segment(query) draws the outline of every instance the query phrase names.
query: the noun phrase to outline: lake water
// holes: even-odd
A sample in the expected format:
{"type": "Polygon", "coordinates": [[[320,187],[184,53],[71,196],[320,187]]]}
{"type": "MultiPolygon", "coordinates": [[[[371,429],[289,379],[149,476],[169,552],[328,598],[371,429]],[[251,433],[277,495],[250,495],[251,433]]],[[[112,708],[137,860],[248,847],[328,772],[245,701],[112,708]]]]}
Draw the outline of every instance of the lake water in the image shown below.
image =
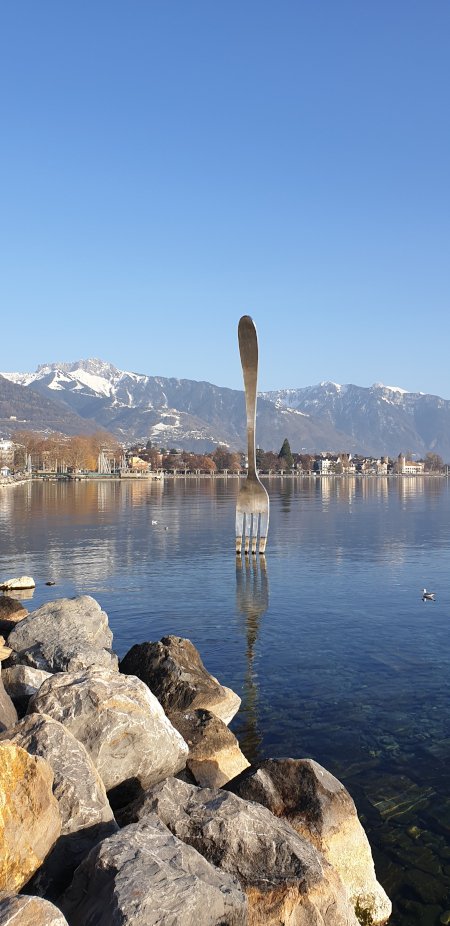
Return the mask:
{"type": "Polygon", "coordinates": [[[107,612],[119,657],[136,642],[156,640],[169,633],[191,638],[209,671],[241,695],[243,706],[231,725],[249,759],[271,756],[313,757],[344,782],[354,798],[373,849],[378,875],[395,903],[391,926],[433,926],[450,907],[450,492],[447,478],[335,478],[266,480],[271,499],[271,520],[265,561],[256,556],[243,564],[234,556],[234,511],[238,479],[177,479],[159,485],[137,482],[38,483],[0,490],[0,578],[26,574],[34,576],[37,586],[28,610],[57,597],[86,593],[93,595],[107,612]],[[423,586],[436,592],[436,603],[420,600],[423,586]]]}

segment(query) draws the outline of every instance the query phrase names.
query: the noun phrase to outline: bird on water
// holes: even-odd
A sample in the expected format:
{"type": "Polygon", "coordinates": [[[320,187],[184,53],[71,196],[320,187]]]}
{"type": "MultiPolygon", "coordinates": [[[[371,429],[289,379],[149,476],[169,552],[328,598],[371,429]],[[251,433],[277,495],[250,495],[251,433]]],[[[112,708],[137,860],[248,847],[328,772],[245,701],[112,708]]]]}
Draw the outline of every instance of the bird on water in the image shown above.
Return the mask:
{"type": "Polygon", "coordinates": [[[427,589],[423,589],[423,595],[422,599],[423,601],[430,600],[435,601],[435,596],[434,598],[435,593],[430,593],[425,590],[427,589]]]}

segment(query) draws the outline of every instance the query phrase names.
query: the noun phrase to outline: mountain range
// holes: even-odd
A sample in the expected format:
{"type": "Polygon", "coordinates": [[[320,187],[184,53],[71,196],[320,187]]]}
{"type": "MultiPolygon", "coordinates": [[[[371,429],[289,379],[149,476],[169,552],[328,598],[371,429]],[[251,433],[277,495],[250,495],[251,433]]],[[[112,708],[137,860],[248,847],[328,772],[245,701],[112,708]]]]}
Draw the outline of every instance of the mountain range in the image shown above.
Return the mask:
{"type": "MultiPolygon", "coordinates": [[[[0,373],[0,433],[8,437],[16,428],[26,428],[43,432],[57,430],[67,434],[90,433],[99,428],[107,429],[125,443],[151,440],[159,446],[176,446],[196,452],[209,452],[220,443],[238,451],[246,447],[245,397],[243,392],[192,380],[149,376],[120,370],[98,359],[40,365],[35,373],[0,373]]],[[[277,450],[287,436],[294,452],[328,450],[395,455],[407,449],[422,457],[429,449],[450,460],[450,401],[435,396],[409,393],[399,388],[376,384],[370,388],[324,382],[315,386],[259,393],[257,431],[258,443],[265,449],[277,450]]]]}

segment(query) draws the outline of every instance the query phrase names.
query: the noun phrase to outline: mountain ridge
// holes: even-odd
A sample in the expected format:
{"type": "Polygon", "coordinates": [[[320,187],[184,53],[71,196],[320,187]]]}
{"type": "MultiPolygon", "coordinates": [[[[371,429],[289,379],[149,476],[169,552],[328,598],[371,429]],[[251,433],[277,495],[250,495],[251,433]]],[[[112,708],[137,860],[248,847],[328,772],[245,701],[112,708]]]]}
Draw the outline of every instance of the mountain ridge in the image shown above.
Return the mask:
{"type": "MultiPolygon", "coordinates": [[[[150,440],[166,446],[179,445],[190,451],[208,452],[221,443],[235,450],[246,448],[246,420],[244,392],[193,380],[149,376],[120,370],[112,365],[95,358],[67,363],[41,364],[35,373],[6,373],[6,377],[19,388],[31,388],[57,404],[97,423],[98,427],[107,428],[124,442],[150,440]]],[[[344,446],[353,453],[367,451],[362,443],[312,415],[296,409],[277,408],[274,403],[261,397],[258,403],[258,439],[261,446],[279,448],[287,435],[293,449],[312,451],[344,446]]]]}
{"type": "MultiPolygon", "coordinates": [[[[0,374],[18,388],[30,389],[87,423],[110,430],[125,442],[151,439],[159,444],[206,452],[221,443],[235,450],[246,447],[245,392],[201,381],[153,376],[120,370],[112,364],[96,358],[86,360],[40,364],[35,373],[8,373],[0,374]]],[[[353,453],[396,456],[402,449],[420,457],[430,450],[450,460],[450,400],[424,393],[410,393],[400,387],[375,383],[370,388],[324,381],[312,386],[260,392],[258,402],[258,443],[266,449],[277,449],[287,435],[293,451],[346,450],[353,453]]]]}

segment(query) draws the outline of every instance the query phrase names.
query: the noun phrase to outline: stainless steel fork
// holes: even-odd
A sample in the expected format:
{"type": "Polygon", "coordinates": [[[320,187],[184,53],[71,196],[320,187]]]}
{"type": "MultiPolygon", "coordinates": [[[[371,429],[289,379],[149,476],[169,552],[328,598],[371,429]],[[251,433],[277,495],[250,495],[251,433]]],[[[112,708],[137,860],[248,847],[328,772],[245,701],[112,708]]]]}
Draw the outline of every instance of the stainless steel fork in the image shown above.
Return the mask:
{"type": "Polygon", "coordinates": [[[256,554],[258,527],[260,536],[259,553],[264,554],[266,545],[269,521],[269,497],[264,487],[259,480],[256,471],[256,461],[255,438],[258,363],[258,346],[256,328],[250,316],[243,316],[239,322],[238,331],[239,347],[244,380],[247,420],[248,460],[248,475],[238,494],[236,508],[236,553],[242,554],[242,539],[244,535],[244,553],[249,554],[250,538],[252,553],[256,554]]]}

